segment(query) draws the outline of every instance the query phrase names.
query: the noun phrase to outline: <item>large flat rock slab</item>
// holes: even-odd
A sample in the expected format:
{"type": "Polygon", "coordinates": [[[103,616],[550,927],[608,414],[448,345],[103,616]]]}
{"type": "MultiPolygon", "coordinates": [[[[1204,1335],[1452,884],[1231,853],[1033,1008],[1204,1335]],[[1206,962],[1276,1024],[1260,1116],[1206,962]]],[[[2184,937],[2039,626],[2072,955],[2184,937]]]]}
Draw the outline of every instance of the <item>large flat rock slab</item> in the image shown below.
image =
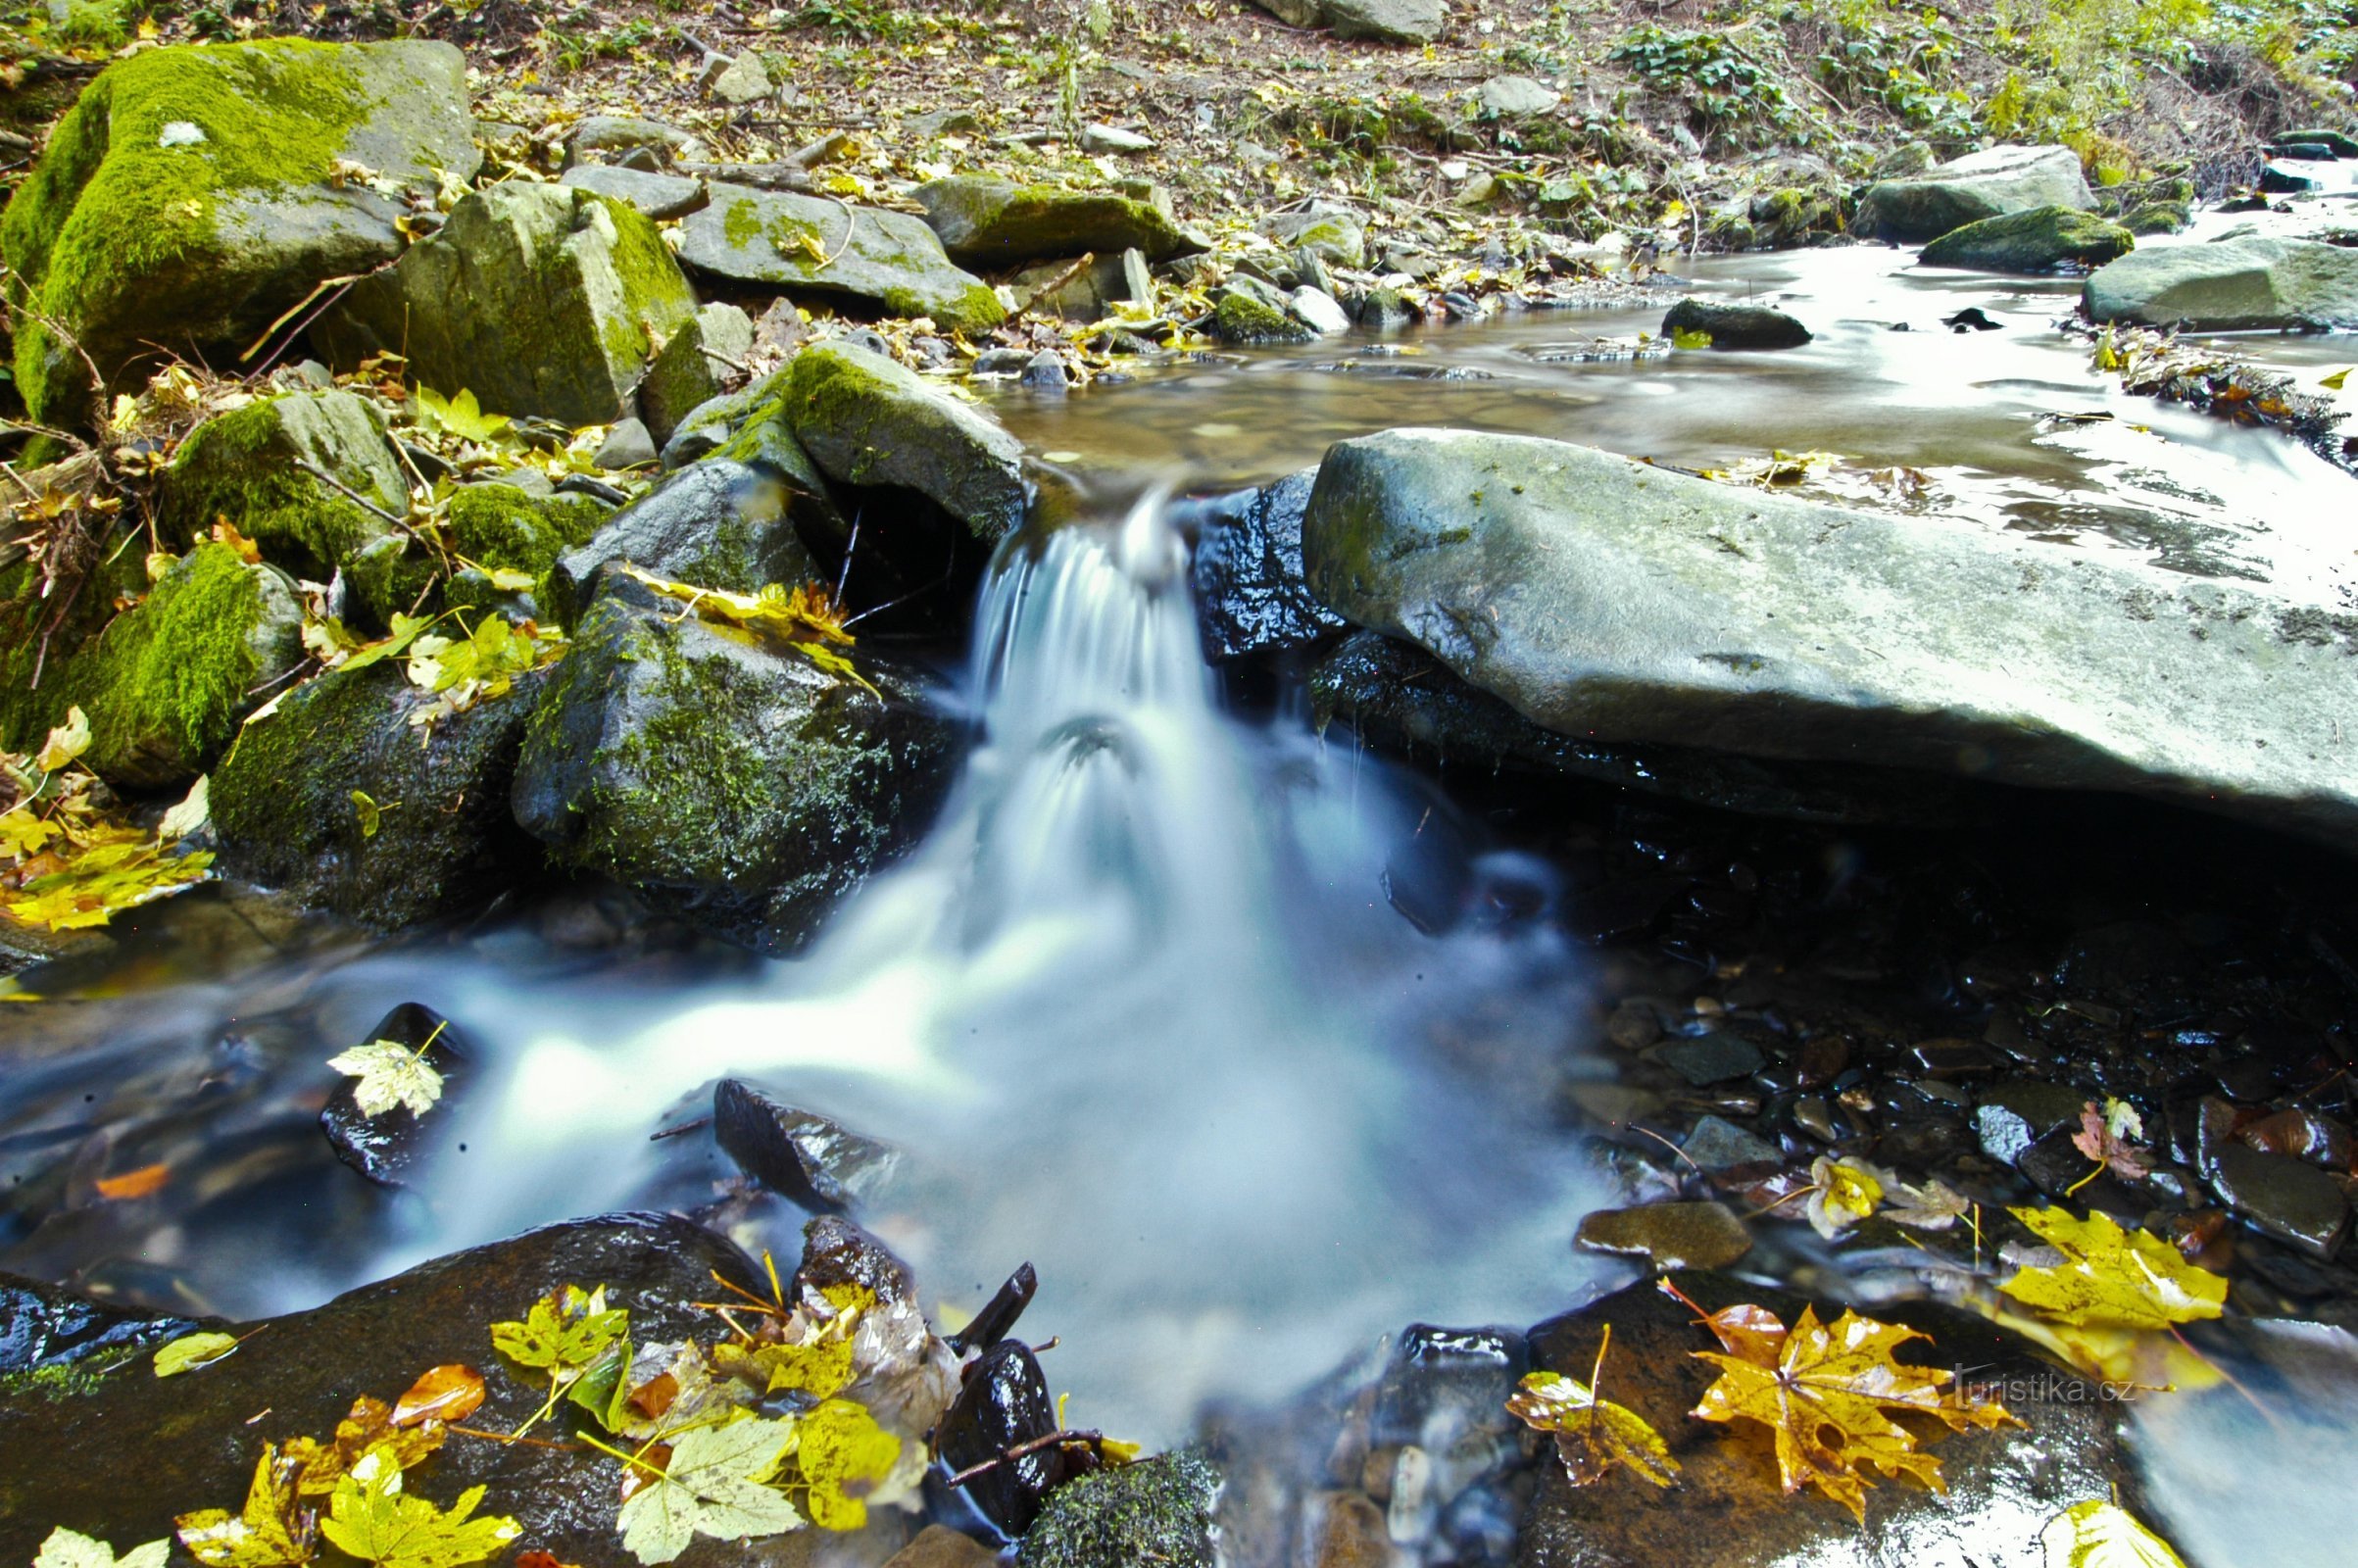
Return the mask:
{"type": "Polygon", "coordinates": [[[2097,270],[2083,287],[2083,310],[2095,322],[2125,321],[2204,331],[2259,330],[2358,325],[2358,251],[2316,241],[2242,233],[2209,242],[2183,242],[2140,249],[2097,270]]]}
{"type": "Polygon", "coordinates": [[[2358,835],[2358,613],[2258,587],[2199,580],[2111,556],[2015,538],[1963,522],[1873,514],[1720,484],[1560,442],[1456,431],[1402,429],[1338,444],[1326,455],[1303,520],[1303,565],[1313,593],[1358,624],[1411,641],[1547,730],[1597,741],[1665,742],[1763,758],[1900,765],[2034,787],[2119,790],[2183,801],[2354,846],[2358,835]]]}
{"type": "Polygon", "coordinates": [[[680,234],[679,256],[690,268],[732,282],[774,286],[797,298],[860,301],[897,317],[929,317],[945,331],[983,331],[1005,319],[1005,306],[985,283],[953,264],[938,237],[922,219],[889,210],[854,208],[822,198],[715,182],[710,185],[710,205],[687,218],[680,234]]]}

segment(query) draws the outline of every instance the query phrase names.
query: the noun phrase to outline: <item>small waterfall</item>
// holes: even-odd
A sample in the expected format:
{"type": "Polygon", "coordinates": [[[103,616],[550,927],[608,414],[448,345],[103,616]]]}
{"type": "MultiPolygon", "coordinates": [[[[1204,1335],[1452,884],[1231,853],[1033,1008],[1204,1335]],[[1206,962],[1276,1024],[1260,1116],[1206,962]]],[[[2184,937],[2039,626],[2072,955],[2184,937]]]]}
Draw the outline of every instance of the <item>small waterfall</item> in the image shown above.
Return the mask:
{"type": "Polygon", "coordinates": [[[1063,1337],[1053,1377],[1080,1395],[1080,1418],[1155,1441],[1182,1438],[1202,1397],[1230,1393],[1277,1395],[1412,1319],[1523,1320],[1562,1303],[1576,1273],[1567,1239],[1579,1204],[1565,1141],[1534,1110],[1576,981],[1547,936],[1422,937],[1382,904],[1385,858],[1431,814],[1347,747],[1328,749],[1296,721],[1255,729],[1222,714],[1200,652],[1181,547],[1152,496],[1117,525],[1069,528],[1007,551],[982,595],[969,681],[980,732],[963,776],[923,845],[841,908],[814,950],[731,992],[653,998],[518,990],[478,974],[446,1004],[498,1056],[460,1108],[467,1153],[447,1156],[428,1180],[429,1222],[405,1258],[656,1194],[678,1145],[649,1146],[646,1134],[717,1076],[741,1076],[905,1150],[908,1171],[860,1216],[911,1259],[928,1291],[970,1308],[1017,1262],[1035,1261],[1044,1286],[1027,1328],[1063,1337]],[[1502,1039],[1522,1068],[1496,1066],[1502,1039]]]}

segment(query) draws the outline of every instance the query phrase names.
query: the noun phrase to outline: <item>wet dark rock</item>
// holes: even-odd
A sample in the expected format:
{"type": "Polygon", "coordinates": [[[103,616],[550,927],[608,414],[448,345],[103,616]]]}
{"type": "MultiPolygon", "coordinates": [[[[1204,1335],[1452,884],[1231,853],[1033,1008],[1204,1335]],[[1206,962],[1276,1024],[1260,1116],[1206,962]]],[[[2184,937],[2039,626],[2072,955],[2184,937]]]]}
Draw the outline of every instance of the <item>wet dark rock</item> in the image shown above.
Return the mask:
{"type": "Polygon", "coordinates": [[[1708,1115],[1699,1119],[1680,1149],[1699,1169],[1709,1172],[1755,1164],[1781,1164],[1780,1152],[1753,1134],[1721,1117],[1708,1115]]]}
{"type": "Polygon", "coordinates": [[[2095,1174],[2097,1166],[2074,1142],[2078,1127],[2059,1127],[2033,1141],[2015,1159],[2016,1168],[2043,1194],[2094,1210],[2101,1210],[2131,1225],[2138,1224],[2153,1205],[2151,1200],[2112,1173],[2095,1174]]]}
{"type": "MultiPolygon", "coordinates": [[[[343,1078],[319,1113],[319,1125],[339,1160],[373,1183],[391,1188],[405,1185],[403,1178],[426,1153],[421,1119],[405,1104],[373,1116],[362,1112],[356,1099],[357,1079],[343,1078]]],[[[447,1019],[420,1004],[403,1003],[387,1013],[356,1046],[382,1040],[407,1049],[443,1077],[443,1109],[462,1091],[472,1053],[447,1019]]],[[[437,1130],[447,1129],[453,1119],[448,1110],[433,1124],[437,1130]]]]}
{"type": "Polygon", "coordinates": [[[627,579],[610,578],[534,707],[511,794],[516,820],[565,863],[613,877],[661,906],[719,935],[764,949],[791,948],[807,938],[836,900],[920,832],[949,778],[956,728],[931,706],[919,674],[882,656],[854,653],[867,686],[822,671],[802,653],[716,627],[627,579]]]}
{"type": "Polygon", "coordinates": [[[1728,304],[1688,297],[1671,307],[1661,322],[1661,335],[1667,338],[1681,333],[1701,331],[1710,335],[1710,347],[1723,350],[1791,348],[1805,345],[1813,339],[1809,330],[1793,317],[1766,307],[1728,304]]]}
{"type": "MultiPolygon", "coordinates": [[[[476,1367],[486,1380],[486,1401],[469,1423],[508,1432],[544,1404],[548,1382],[490,1352],[490,1324],[518,1316],[538,1298],[563,1284],[606,1283],[615,1305],[627,1306],[639,1344],[712,1333],[712,1315],[690,1304],[713,1297],[712,1271],[754,1295],[768,1290],[761,1273],[728,1240],[670,1215],[624,1214],[568,1222],[442,1258],[304,1312],[273,1319],[235,1352],[191,1375],[161,1381],[140,1361],[59,1397],[0,1392],[0,1424],[7,1431],[8,1462],[0,1467],[0,1554],[27,1561],[56,1525],[118,1541],[170,1537],[174,1514],[205,1507],[237,1508],[265,1441],[328,1437],[359,1395],[394,1400],[427,1368],[457,1362],[476,1367]]],[[[446,1502],[470,1486],[486,1486],[498,1512],[517,1518],[528,1541],[582,1568],[623,1568],[632,1562],[615,1530],[612,1461],[582,1446],[452,1441],[406,1478],[413,1492],[446,1502]]],[[[562,1439],[573,1429],[573,1412],[562,1407],[543,1434],[562,1439]]],[[[719,1549],[682,1562],[727,1560],[719,1549]]],[[[243,1334],[255,1325],[206,1325],[243,1334]]]]}
{"type": "Polygon", "coordinates": [[[1306,646],[1347,629],[1346,623],[1309,595],[1302,577],[1301,521],[1316,473],[1311,468],[1258,488],[1181,504],[1173,510],[1176,524],[1196,530],[1193,575],[1199,622],[1206,657],[1215,661],[1280,653],[1306,646]]]}
{"type": "MultiPolygon", "coordinates": [[[[1711,1345],[1687,1308],[1646,1280],[1532,1331],[1534,1365],[1587,1380],[1606,1323],[1612,1329],[1612,1397],[1656,1427],[1683,1467],[1676,1492],[1608,1484],[1573,1490],[1554,1463],[1545,1463],[1516,1561],[1524,1568],[1760,1568],[1789,1562],[1890,1563],[1972,1562],[1983,1568],[2045,1568],[2038,1525],[2079,1500],[2116,1496],[2135,1512],[2142,1503],[2121,1441],[2121,1404],[2100,1399],[2096,1387],[2037,1357],[2026,1345],[1972,1314],[1928,1303],[1880,1306],[1875,1315],[1933,1335],[1900,1349],[1899,1360],[1946,1368],[1971,1367],[1973,1381],[2002,1391],[2005,1405],[2030,1429],[1942,1435],[1925,1441],[1941,1465],[1947,1494],[1879,1478],[1868,1492],[1863,1531],[1842,1506],[1811,1491],[1784,1496],[1768,1446],[1725,1424],[1696,1421],[1688,1416],[1718,1370],[1688,1353],[1711,1345]]],[[[1709,1273],[1690,1273],[1676,1283],[1708,1311],[1745,1300],[1766,1306],[1790,1325],[1805,1303],[1788,1293],[1709,1273]]],[[[1821,1317],[1831,1320],[1840,1309],[1820,1302],[1821,1317]]]]}
{"type": "Polygon", "coordinates": [[[1716,1200],[1667,1202],[1594,1211],[1583,1217],[1576,1236],[1577,1245],[1594,1250],[1639,1257],[1649,1271],[1726,1268],[1750,1251],[1753,1239],[1734,1211],[1716,1200]]]}
{"type": "MultiPolygon", "coordinates": [[[[947,1492],[948,1478],[1004,1455],[1006,1451],[1057,1430],[1055,1405],[1036,1357],[1026,1345],[1004,1340],[967,1367],[963,1389],[942,1421],[936,1440],[937,1461],[928,1491],[947,1492]]],[[[1095,1466],[1094,1456],[1053,1445],[997,1464],[957,1489],[987,1523],[1011,1539],[1026,1534],[1049,1493],[1095,1466]]]]}
{"type": "Polygon", "coordinates": [[[1053,1492],[1016,1551],[1017,1568],[1125,1568],[1150,1563],[1161,1568],[1212,1568],[1216,1561],[1212,1515],[1220,1488],[1220,1476],[1201,1454],[1183,1450],[1080,1477],[1053,1492]]]}
{"type": "MultiPolygon", "coordinates": [[[[1314,718],[1322,725],[1344,719],[1371,746],[1489,773],[1504,770],[1608,783],[1752,815],[1835,822],[1905,821],[1937,816],[1948,808],[1952,795],[1916,776],[1868,766],[1842,768],[1772,762],[1674,745],[1624,746],[1547,730],[1514,710],[1506,702],[1467,682],[1412,643],[1365,631],[1353,633],[1328,653],[1311,672],[1310,691],[1314,718]]],[[[1596,932],[1596,940],[1624,933],[1619,927],[1596,932]]],[[[1665,899],[1685,890],[1683,882],[1667,889],[1665,899]]],[[[1659,904],[1634,928],[1648,925],[1659,904]]]]}
{"type": "Polygon", "coordinates": [[[1739,1036],[1720,1031],[1693,1038],[1673,1040],[1654,1049],[1652,1058],[1676,1072],[1693,1086],[1701,1087],[1745,1077],[1760,1069],[1765,1059],[1758,1047],[1739,1036]]]}
{"type": "Polygon", "coordinates": [[[290,692],[268,717],[244,726],[228,756],[215,769],[209,789],[213,821],[226,868],[367,925],[390,929],[464,912],[533,877],[542,860],[538,848],[514,822],[506,806],[527,717],[549,676],[539,669],[518,677],[512,690],[421,727],[411,720],[436,697],[410,682],[397,660],[359,669],[331,671],[290,692]]]}
{"type": "Polygon", "coordinates": [[[41,1282],[0,1272],[0,1425],[6,1424],[5,1405],[26,1388],[20,1375],[82,1363],[114,1365],[195,1328],[192,1319],[97,1301],[41,1282]]]}
{"type": "Polygon", "coordinates": [[[1032,1265],[1026,1261],[1007,1279],[981,1311],[962,1329],[949,1339],[950,1348],[960,1355],[977,1350],[987,1350],[1008,1337],[1037,1291],[1037,1275],[1032,1265]]]}
{"type": "Polygon", "coordinates": [[[2001,323],[1991,319],[1979,307],[1966,307],[1942,318],[1942,324],[1948,326],[1954,334],[1969,331],[2002,330],[2001,323]]]}
{"type": "Polygon", "coordinates": [[[1513,1420],[1504,1413],[1504,1400],[1529,1367],[1528,1348],[1520,1333],[1496,1328],[1455,1329],[1416,1323],[1403,1331],[1376,1385],[1369,1439],[1376,1446],[1416,1444],[1432,1450],[1446,1450],[1473,1433],[1509,1431],[1513,1420]]]}
{"type": "Polygon", "coordinates": [[[2266,1153],[2236,1142],[2219,1149],[2210,1175],[2211,1186],[2232,1208],[2262,1230],[2320,1257],[2332,1258],[2340,1248],[2348,1222],[2348,1204],[2340,1184],[2323,1171],[2289,1155],[2266,1153]]]}
{"type": "Polygon", "coordinates": [[[2258,191],[2268,194],[2298,194],[2314,191],[2321,187],[2322,181],[2315,176],[2285,169],[2272,163],[2263,167],[2257,184],[2258,191]]]}
{"type": "Polygon", "coordinates": [[[832,1215],[816,1217],[804,1226],[805,1249],[796,1276],[797,1289],[824,1290],[831,1286],[848,1285],[868,1289],[886,1305],[915,1300],[915,1279],[909,1267],[882,1243],[848,1219],[832,1215]]]}
{"type": "Polygon", "coordinates": [[[2035,1141],[2058,1128],[2077,1126],[2086,1096],[2067,1086],[2038,1080],[2020,1079],[1998,1083],[1980,1096],[1975,1114],[1975,1125],[1982,1151],[1992,1158],[2012,1165],[2035,1141]]]}
{"type": "Polygon", "coordinates": [[[860,1198],[888,1179],[899,1158],[891,1148],[860,1136],[818,1113],[791,1106],[737,1079],[724,1079],[713,1091],[713,1132],[719,1146],[747,1176],[808,1209],[837,1213],[856,1207],[860,1198]]]}
{"type": "Polygon", "coordinates": [[[1980,1042],[1955,1038],[1944,1038],[1919,1042],[1908,1050],[1917,1067],[1927,1074],[1945,1079],[1983,1076],[1995,1071],[2000,1064],[1994,1053],[1980,1042]]]}

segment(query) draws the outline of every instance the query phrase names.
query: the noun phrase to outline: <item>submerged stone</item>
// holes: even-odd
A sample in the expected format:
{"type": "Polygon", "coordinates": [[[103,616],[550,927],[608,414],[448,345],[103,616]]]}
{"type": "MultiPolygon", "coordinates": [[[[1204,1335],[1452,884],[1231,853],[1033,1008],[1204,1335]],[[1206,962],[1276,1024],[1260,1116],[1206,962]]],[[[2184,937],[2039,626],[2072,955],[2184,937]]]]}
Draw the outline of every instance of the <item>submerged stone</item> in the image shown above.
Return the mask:
{"type": "Polygon", "coordinates": [[[860,301],[901,318],[930,318],[942,331],[982,332],[1002,322],[1007,309],[992,289],[952,263],[932,229],[913,216],[885,210],[849,208],[822,198],[716,182],[711,185],[711,205],[687,218],[680,231],[680,259],[697,270],[730,281],[771,285],[802,298],[860,301]]]}
{"type": "Polygon", "coordinates": [[[2319,1257],[2332,1258],[2339,1249],[2348,1225],[2348,1203],[2340,1184],[2323,1170],[2287,1154],[2268,1153],[2235,1142],[2217,1150],[2210,1174],[2212,1186],[2229,1205],[2259,1228],[2319,1257]]]}
{"type": "Polygon", "coordinates": [[[1937,238],[1922,250],[1919,260],[1924,265],[2018,273],[2047,272],[2068,266],[2097,268],[2135,250],[2136,236],[2129,228],[2088,213],[2064,206],[2048,206],[1995,217],[1960,226],[1937,238]]]}
{"type": "Polygon", "coordinates": [[[747,1177],[801,1205],[817,1212],[844,1212],[856,1206],[860,1198],[888,1178],[899,1159],[892,1149],[853,1132],[825,1116],[785,1103],[733,1077],[716,1086],[713,1099],[713,1132],[719,1147],[747,1177]]]}
{"type": "Polygon", "coordinates": [[[210,794],[214,824],[227,868],[366,925],[389,929],[468,911],[531,877],[541,860],[537,846],[512,822],[506,804],[528,713],[549,672],[540,669],[518,677],[513,690],[420,727],[412,719],[436,697],[409,681],[398,660],[358,669],[331,671],[290,693],[268,717],[245,726],[213,776],[210,794]]]}
{"type": "Polygon", "coordinates": [[[621,416],[659,342],[679,330],[696,313],[696,298],[653,222],[635,210],[573,187],[511,182],[469,195],[457,204],[443,229],[412,246],[396,267],[364,279],[314,329],[333,362],[347,368],[379,351],[407,354],[409,374],[419,384],[449,395],[470,389],[488,412],[554,418],[572,425],[612,422],[621,416]]]}
{"type": "Polygon", "coordinates": [[[2051,205],[2084,212],[2095,206],[2078,155],[2067,147],[1999,145],[1944,163],[1914,176],[1881,180],[1871,186],[1852,221],[1852,232],[1870,238],[1915,243],[1933,240],[1970,222],[2051,205]]]}
{"type": "Polygon", "coordinates": [[[611,580],[574,631],[574,644],[536,704],[512,795],[516,820],[565,864],[615,878],[658,905],[733,940],[763,949],[788,949],[808,938],[832,904],[919,832],[949,778],[954,728],[929,706],[918,678],[888,661],[860,653],[858,664],[874,690],[821,669],[803,653],[702,618],[633,582],[611,580]]]}
{"type": "Polygon", "coordinates": [[[1204,250],[1203,242],[1183,231],[1169,213],[1167,199],[1042,185],[1023,186],[993,176],[958,175],[932,180],[912,193],[945,250],[958,262],[999,267],[1091,253],[1102,257],[1137,248],[1153,263],[1204,250]]]}
{"type": "Polygon", "coordinates": [[[1718,1201],[1691,1200],[1594,1211],[1582,1218],[1575,1243],[1588,1250],[1639,1257],[1649,1270],[1664,1272],[1693,1268],[1715,1269],[1728,1267],[1747,1253],[1753,1244],[1750,1235],[1734,1211],[1718,1201]]]}
{"type": "Polygon", "coordinates": [[[1722,485],[1557,442],[1454,431],[1401,430],[1340,443],[1327,453],[1304,518],[1304,561],[1310,590],[1356,622],[1420,645],[1445,665],[1555,734],[1625,744],[1672,742],[1771,759],[1897,765],[2050,789],[2118,789],[2244,816],[2345,846],[2358,838],[2358,785],[2318,739],[2333,719],[2358,732],[2358,695],[2349,682],[2358,622],[2306,588],[2202,581],[2129,559],[1997,534],[1973,524],[1863,513],[1722,485]]]}
{"type": "Polygon", "coordinates": [[[207,420],[187,436],[158,488],[158,524],[168,538],[182,544],[205,538],[218,521],[225,520],[258,545],[269,559],[301,578],[324,582],[357,552],[385,535],[410,508],[409,482],[376,407],[349,392],[334,390],[269,397],[207,420]]]}
{"type": "Polygon", "coordinates": [[[443,171],[465,179],[478,168],[461,53],[449,44],[413,40],[361,46],[279,39],[247,43],[143,49],[102,72],[56,128],[36,169],[17,190],[0,224],[12,281],[81,352],[32,320],[17,330],[15,383],[36,420],[73,425],[92,413],[85,352],[113,391],[135,385],[162,350],[239,353],[323,278],[366,271],[401,254],[400,203],[334,172],[339,160],[431,192],[443,171]]]}

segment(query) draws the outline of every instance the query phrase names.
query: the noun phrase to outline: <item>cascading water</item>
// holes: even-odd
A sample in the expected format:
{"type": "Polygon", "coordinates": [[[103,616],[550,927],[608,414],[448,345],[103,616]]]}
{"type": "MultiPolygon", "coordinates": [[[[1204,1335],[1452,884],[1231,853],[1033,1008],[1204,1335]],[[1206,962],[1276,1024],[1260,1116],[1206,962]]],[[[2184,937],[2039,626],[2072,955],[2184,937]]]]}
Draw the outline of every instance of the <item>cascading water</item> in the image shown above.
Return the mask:
{"type": "Polygon", "coordinates": [[[946,1301],[970,1306],[1018,1261],[1033,1260],[1045,1285],[1031,1325],[1064,1338],[1052,1374],[1097,1422],[1159,1441],[1182,1437],[1201,1398],[1221,1393],[1278,1393],[1412,1319],[1525,1321],[1566,1301],[1579,1179],[1539,1090],[1577,996],[1567,957],[1537,926],[1422,937],[1382,903],[1386,862],[1427,827],[1432,808],[1296,725],[1256,730],[1222,715],[1199,651],[1181,546],[1152,497],[1115,528],[1069,528],[1007,554],[983,594],[970,680],[981,733],[963,778],[924,845],[842,908],[815,950],[730,993],[627,999],[468,975],[431,999],[494,1048],[493,1063],[466,1101],[408,1250],[381,1269],[543,1221],[663,1195],[673,1147],[646,1142],[657,1121],[718,1076],[742,1076],[905,1151],[903,1172],[861,1211],[946,1301]]]}

